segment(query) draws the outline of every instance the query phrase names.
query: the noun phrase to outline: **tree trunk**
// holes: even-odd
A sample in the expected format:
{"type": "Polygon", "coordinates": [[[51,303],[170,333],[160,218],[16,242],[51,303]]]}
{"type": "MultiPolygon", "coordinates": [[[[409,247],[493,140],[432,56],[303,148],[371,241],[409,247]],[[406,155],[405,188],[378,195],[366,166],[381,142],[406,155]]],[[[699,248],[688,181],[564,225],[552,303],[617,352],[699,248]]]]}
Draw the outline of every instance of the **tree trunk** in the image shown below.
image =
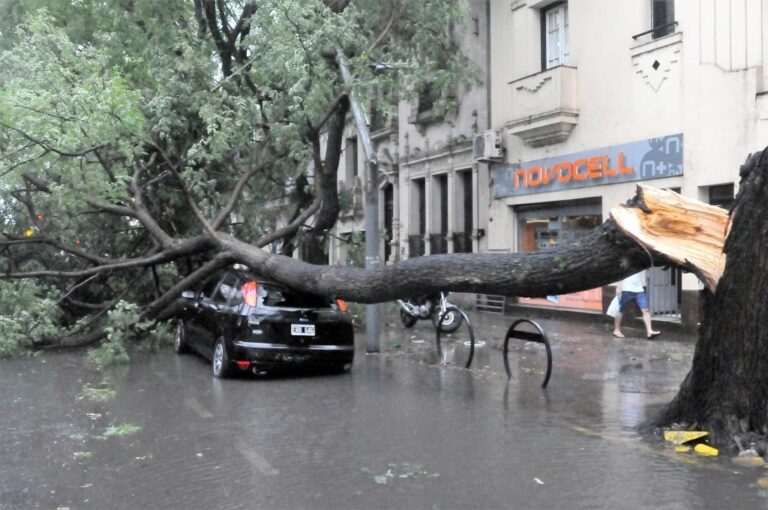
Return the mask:
{"type": "Polygon", "coordinates": [[[727,257],[724,273],[713,293],[708,290],[702,291],[702,321],[692,367],[678,394],[649,425],[657,427],[681,426],[709,431],[715,443],[723,447],[746,447],[758,437],[768,435],[768,182],[768,158],[767,149],[748,159],[742,167],[740,190],[732,213],[732,223],[725,247],[727,257]]]}
{"type": "Polygon", "coordinates": [[[288,257],[272,254],[224,234],[219,235],[218,240],[232,258],[250,267],[257,274],[295,289],[311,293],[339,297],[353,302],[374,303],[439,291],[477,292],[515,296],[540,297],[552,294],[562,294],[593,288],[619,280],[628,275],[648,267],[652,261],[663,264],[673,263],[664,255],[647,250],[619,229],[611,219],[576,244],[533,253],[493,254],[485,253],[437,255],[413,258],[375,270],[368,270],[345,266],[316,266],[288,257]]]}

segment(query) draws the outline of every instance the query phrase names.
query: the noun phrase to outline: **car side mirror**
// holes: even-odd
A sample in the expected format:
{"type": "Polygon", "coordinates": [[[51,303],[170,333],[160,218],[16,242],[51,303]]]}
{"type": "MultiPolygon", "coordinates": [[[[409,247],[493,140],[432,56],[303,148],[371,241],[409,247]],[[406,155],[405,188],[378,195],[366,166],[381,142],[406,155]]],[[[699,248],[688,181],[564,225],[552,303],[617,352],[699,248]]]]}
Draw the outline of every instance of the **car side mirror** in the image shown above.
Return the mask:
{"type": "Polygon", "coordinates": [[[184,299],[194,299],[195,297],[195,293],[192,291],[184,291],[181,293],[181,297],[184,299]]]}

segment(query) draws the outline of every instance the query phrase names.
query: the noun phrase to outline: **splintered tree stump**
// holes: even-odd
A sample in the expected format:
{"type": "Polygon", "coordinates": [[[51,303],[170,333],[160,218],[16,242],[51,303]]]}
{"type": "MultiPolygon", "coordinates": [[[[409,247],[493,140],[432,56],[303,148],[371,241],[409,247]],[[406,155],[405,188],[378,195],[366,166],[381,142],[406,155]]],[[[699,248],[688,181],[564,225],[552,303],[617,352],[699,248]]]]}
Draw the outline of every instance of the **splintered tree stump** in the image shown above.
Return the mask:
{"type": "Polygon", "coordinates": [[[692,367],[675,399],[663,409],[661,413],[645,426],[660,428],[665,427],[697,428],[709,431],[714,442],[721,447],[733,449],[756,445],[761,455],[765,453],[765,438],[768,433],[768,184],[768,155],[768,149],[748,159],[742,167],[739,193],[731,213],[729,232],[724,247],[724,270],[718,281],[716,266],[707,276],[717,286],[713,289],[710,282],[702,293],[702,319],[692,367]]]}
{"type": "Polygon", "coordinates": [[[684,269],[695,273],[711,292],[714,292],[725,268],[726,255],[723,250],[729,224],[729,217],[727,211],[680,195],[671,191],[658,189],[645,185],[639,185],[635,207],[619,206],[612,208],[611,214],[618,228],[651,252],[659,252],[684,269]]]}

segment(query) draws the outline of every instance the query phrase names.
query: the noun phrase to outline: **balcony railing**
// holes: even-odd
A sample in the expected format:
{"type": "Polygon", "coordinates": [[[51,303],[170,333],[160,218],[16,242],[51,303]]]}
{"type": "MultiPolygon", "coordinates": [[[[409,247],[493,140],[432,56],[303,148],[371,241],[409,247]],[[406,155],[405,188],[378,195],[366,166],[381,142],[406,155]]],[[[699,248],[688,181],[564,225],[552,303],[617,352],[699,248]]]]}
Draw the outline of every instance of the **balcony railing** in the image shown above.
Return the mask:
{"type": "Polygon", "coordinates": [[[470,232],[462,232],[458,233],[454,233],[453,238],[454,245],[453,246],[453,253],[472,253],[473,249],[472,242],[472,237],[470,232]]]}
{"type": "Polygon", "coordinates": [[[447,239],[446,234],[443,233],[439,234],[430,234],[430,254],[442,254],[447,253],[447,239]]]}
{"type": "Polygon", "coordinates": [[[653,34],[652,37],[654,39],[660,38],[674,33],[675,29],[678,24],[677,20],[672,22],[654,27],[648,30],[632,36],[632,39],[636,41],[640,38],[649,34],[653,34]]]}
{"type": "Polygon", "coordinates": [[[411,235],[408,237],[409,255],[410,258],[421,256],[425,255],[425,241],[423,235],[411,235]]]}

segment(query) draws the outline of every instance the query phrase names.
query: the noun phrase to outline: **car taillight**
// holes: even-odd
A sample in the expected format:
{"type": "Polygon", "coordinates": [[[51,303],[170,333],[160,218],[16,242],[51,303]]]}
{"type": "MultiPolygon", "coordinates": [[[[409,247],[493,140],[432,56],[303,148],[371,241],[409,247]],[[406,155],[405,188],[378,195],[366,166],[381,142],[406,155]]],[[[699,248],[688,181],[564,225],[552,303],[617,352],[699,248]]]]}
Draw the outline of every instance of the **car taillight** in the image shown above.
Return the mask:
{"type": "Polygon", "coordinates": [[[344,313],[347,312],[347,305],[345,301],[341,299],[338,299],[336,300],[340,311],[344,313]]]}
{"type": "Polygon", "coordinates": [[[250,306],[255,307],[257,303],[258,287],[258,283],[254,281],[250,281],[241,286],[241,290],[244,302],[250,306]]]}

